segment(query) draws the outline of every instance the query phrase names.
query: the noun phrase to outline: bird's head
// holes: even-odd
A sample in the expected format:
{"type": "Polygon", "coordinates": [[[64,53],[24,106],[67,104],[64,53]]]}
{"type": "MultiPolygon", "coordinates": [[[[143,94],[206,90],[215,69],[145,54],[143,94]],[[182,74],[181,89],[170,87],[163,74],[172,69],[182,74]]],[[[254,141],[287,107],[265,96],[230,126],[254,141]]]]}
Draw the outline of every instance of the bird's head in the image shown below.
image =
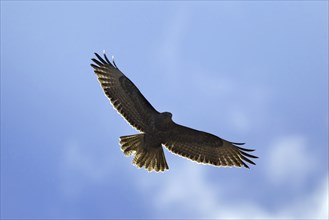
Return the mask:
{"type": "Polygon", "coordinates": [[[172,113],[168,112],[165,112],[161,113],[161,114],[163,118],[163,119],[167,120],[171,120],[172,118],[172,113]]]}
{"type": "Polygon", "coordinates": [[[158,115],[157,116],[155,119],[155,127],[160,130],[167,130],[169,125],[170,126],[171,126],[173,122],[172,119],[172,114],[169,112],[163,112],[158,115]]]}
{"type": "Polygon", "coordinates": [[[160,119],[161,117],[160,121],[165,124],[168,124],[172,123],[172,113],[168,112],[162,112],[160,115],[160,119]]]}

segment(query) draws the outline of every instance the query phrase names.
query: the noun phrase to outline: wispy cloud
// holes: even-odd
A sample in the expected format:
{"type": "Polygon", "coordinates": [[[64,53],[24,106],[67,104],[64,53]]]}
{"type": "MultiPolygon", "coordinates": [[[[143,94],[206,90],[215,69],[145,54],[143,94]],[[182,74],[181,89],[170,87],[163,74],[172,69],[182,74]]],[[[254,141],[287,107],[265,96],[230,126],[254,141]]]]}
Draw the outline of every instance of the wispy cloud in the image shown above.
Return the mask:
{"type": "Polygon", "coordinates": [[[267,172],[266,170],[267,177],[272,183],[277,184],[302,184],[303,182],[316,167],[317,165],[317,161],[312,154],[312,151],[306,148],[308,144],[306,138],[300,135],[292,135],[278,138],[270,145],[265,160],[267,160],[269,166],[267,172]]]}
{"type": "Polygon", "coordinates": [[[182,59],[181,54],[181,47],[182,43],[187,36],[186,35],[190,20],[189,21],[190,14],[189,10],[185,7],[180,6],[175,9],[163,28],[163,32],[161,35],[160,44],[156,48],[155,55],[155,59],[157,59],[160,65],[163,65],[166,78],[162,80],[166,80],[170,79],[170,84],[175,85],[179,80],[177,82],[177,77],[179,77],[178,70],[179,72],[179,63],[182,59]]]}
{"type": "Polygon", "coordinates": [[[61,177],[61,185],[62,189],[66,196],[72,197],[77,196],[81,193],[88,184],[93,184],[102,183],[106,181],[106,180],[112,172],[113,165],[110,161],[107,155],[102,152],[96,151],[94,148],[92,152],[88,148],[81,144],[76,141],[71,140],[66,143],[62,153],[61,161],[59,169],[59,173],[61,177]]]}
{"type": "MultiPolygon", "coordinates": [[[[161,187],[159,187],[159,182],[155,181],[144,185],[145,180],[139,180],[141,191],[152,193],[154,200],[150,202],[151,206],[154,211],[153,216],[164,218],[201,218],[224,219],[298,219],[302,218],[309,219],[323,219],[328,218],[328,175],[320,177],[311,190],[303,190],[295,196],[290,197],[283,203],[274,203],[273,207],[264,204],[261,200],[247,196],[235,197],[227,197],[226,186],[227,182],[213,182],[207,173],[207,169],[200,165],[187,165],[183,162],[177,160],[174,168],[170,174],[164,176],[161,181],[161,187]]],[[[302,136],[292,135],[278,138],[271,145],[269,153],[263,160],[268,160],[268,163],[263,163],[265,172],[258,175],[257,180],[262,179],[269,183],[276,184],[284,184],[285,189],[294,188],[297,182],[303,185],[303,180],[307,179],[311,174],[312,169],[316,168],[317,163],[313,163],[313,157],[306,149],[307,140],[302,136]],[[314,164],[312,167],[304,162],[308,161],[314,164]]],[[[267,199],[272,199],[270,194],[267,199]]]]}
{"type": "Polygon", "coordinates": [[[174,167],[179,175],[172,175],[164,180],[159,189],[159,183],[148,184],[147,188],[142,188],[143,192],[148,191],[154,193],[154,189],[158,189],[155,196],[153,196],[154,200],[149,203],[154,211],[153,216],[164,218],[190,218],[233,219],[275,219],[279,218],[292,219],[302,218],[311,219],[315,219],[328,218],[327,205],[328,207],[328,176],[322,178],[314,189],[310,192],[291,199],[289,206],[282,204],[275,208],[271,209],[255,199],[244,197],[235,198],[233,202],[230,198],[223,196],[226,188],[224,184],[214,184],[207,179],[206,175],[201,166],[183,166],[174,167]]]}
{"type": "Polygon", "coordinates": [[[180,60],[177,56],[179,55],[180,47],[185,36],[189,21],[189,10],[184,7],[178,7],[173,13],[173,14],[169,20],[168,20],[167,24],[164,28],[164,32],[162,41],[162,45],[158,53],[161,54],[161,57],[171,61],[170,64],[172,64],[180,60]]]}

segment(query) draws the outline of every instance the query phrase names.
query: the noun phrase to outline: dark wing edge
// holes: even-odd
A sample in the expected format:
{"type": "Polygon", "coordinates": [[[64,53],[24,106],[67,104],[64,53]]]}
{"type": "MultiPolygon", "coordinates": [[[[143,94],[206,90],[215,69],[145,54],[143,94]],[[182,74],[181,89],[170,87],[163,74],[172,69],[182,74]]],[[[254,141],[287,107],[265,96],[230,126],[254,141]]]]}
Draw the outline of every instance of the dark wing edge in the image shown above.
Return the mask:
{"type": "Polygon", "coordinates": [[[92,62],[93,61],[99,66],[97,66],[93,64],[90,65],[95,69],[100,68],[102,66],[107,65],[113,68],[117,68],[116,69],[118,68],[112,64],[107,57],[105,53],[104,52],[104,56],[105,60],[99,55],[96,53],[94,53],[98,59],[98,60],[94,58],[92,58],[92,62]]]}
{"type": "Polygon", "coordinates": [[[182,126],[178,125],[179,126],[176,132],[174,132],[169,136],[167,142],[163,144],[173,153],[198,163],[211,165],[215,166],[234,167],[244,167],[249,169],[248,163],[253,165],[257,165],[251,160],[258,158],[258,157],[246,152],[252,152],[255,150],[240,147],[237,145],[242,145],[245,143],[238,143],[230,142],[205,132],[199,131],[182,126]]]}
{"type": "Polygon", "coordinates": [[[91,58],[94,63],[90,64],[94,71],[97,76],[99,82],[104,91],[105,95],[109,98],[113,106],[128,123],[138,130],[143,132],[147,129],[149,122],[149,115],[158,113],[150,103],[146,99],[135,85],[119,70],[114,61],[114,59],[111,63],[104,52],[104,59],[99,54],[95,53],[96,58],[91,58]],[[123,82],[128,86],[132,94],[128,94],[126,89],[122,83],[123,82]]]}

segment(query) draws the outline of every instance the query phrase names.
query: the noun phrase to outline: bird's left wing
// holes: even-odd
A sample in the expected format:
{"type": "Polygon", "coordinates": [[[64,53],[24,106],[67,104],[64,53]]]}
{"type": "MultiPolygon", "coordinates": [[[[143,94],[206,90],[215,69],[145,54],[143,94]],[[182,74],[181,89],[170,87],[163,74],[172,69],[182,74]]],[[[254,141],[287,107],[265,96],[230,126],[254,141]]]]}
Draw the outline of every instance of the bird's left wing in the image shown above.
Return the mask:
{"type": "Polygon", "coordinates": [[[239,167],[243,166],[249,168],[248,163],[255,165],[255,163],[248,158],[257,158],[257,157],[245,152],[255,151],[249,149],[243,148],[236,145],[242,145],[242,143],[235,143],[227,141],[216,136],[208,133],[196,130],[183,126],[176,124],[174,124],[170,130],[164,134],[165,140],[164,144],[168,149],[174,153],[187,158],[191,159],[193,161],[200,163],[208,164],[216,166],[235,166],[239,167]]]}
{"type": "Polygon", "coordinates": [[[92,59],[95,64],[91,64],[98,79],[106,95],[110,100],[113,105],[117,110],[132,126],[141,131],[146,131],[150,129],[151,120],[154,115],[158,113],[142,94],[136,86],[119,70],[113,60],[113,65],[104,54],[104,59],[96,53],[95,54],[98,59],[92,59]]]}

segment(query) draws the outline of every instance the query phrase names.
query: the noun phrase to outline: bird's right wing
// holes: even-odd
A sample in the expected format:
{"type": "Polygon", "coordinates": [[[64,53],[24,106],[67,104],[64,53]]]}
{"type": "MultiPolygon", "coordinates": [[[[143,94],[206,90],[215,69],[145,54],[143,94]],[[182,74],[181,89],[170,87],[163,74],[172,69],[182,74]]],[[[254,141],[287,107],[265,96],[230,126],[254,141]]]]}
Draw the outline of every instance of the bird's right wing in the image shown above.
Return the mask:
{"type": "Polygon", "coordinates": [[[245,152],[250,152],[255,150],[246,149],[236,145],[242,145],[242,143],[236,143],[227,141],[216,136],[208,133],[196,130],[183,126],[177,124],[173,124],[172,129],[164,134],[165,140],[163,144],[172,152],[179,155],[190,159],[196,162],[201,163],[208,164],[216,166],[235,166],[239,167],[243,166],[249,168],[246,162],[255,165],[255,163],[248,158],[257,158],[257,157],[245,152]]]}
{"type": "Polygon", "coordinates": [[[105,60],[96,53],[95,54],[98,59],[91,59],[96,64],[91,64],[98,79],[106,95],[110,100],[113,105],[122,116],[134,127],[139,130],[143,132],[148,130],[151,123],[152,118],[155,114],[159,114],[154,108],[147,100],[133,83],[117,68],[113,61],[113,65],[108,59],[104,53],[105,60]]]}

